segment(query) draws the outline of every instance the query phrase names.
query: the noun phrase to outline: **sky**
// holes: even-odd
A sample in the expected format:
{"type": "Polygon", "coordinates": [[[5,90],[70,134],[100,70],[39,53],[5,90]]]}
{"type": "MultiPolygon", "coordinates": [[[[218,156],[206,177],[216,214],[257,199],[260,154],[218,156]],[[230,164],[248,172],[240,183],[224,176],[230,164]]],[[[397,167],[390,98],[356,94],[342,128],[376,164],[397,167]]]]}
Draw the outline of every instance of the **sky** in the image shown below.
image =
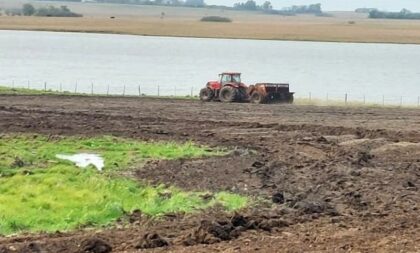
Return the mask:
{"type": "MultiPolygon", "coordinates": [[[[276,9],[281,9],[282,7],[286,7],[294,5],[303,5],[317,3],[321,3],[323,10],[328,11],[352,11],[357,8],[362,7],[377,8],[382,10],[393,11],[398,11],[402,9],[402,8],[406,8],[412,11],[416,11],[420,12],[420,0],[270,0],[270,1],[276,9]]],[[[237,2],[244,2],[247,0],[206,0],[205,2],[208,4],[217,4],[231,6],[237,2]]],[[[260,4],[266,0],[255,0],[260,4]]]]}

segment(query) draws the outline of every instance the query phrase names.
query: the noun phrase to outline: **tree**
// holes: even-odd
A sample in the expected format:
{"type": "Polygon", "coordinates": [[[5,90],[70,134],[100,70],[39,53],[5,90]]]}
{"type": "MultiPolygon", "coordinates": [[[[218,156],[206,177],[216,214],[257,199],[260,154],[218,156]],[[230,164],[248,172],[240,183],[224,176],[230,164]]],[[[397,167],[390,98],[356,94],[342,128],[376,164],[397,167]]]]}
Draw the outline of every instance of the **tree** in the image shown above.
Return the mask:
{"type": "Polygon", "coordinates": [[[250,10],[255,10],[257,9],[257,5],[255,1],[251,0],[248,0],[244,5],[245,9],[250,10]]]}
{"type": "Polygon", "coordinates": [[[307,12],[310,13],[322,13],[322,11],[321,4],[319,3],[317,4],[313,4],[309,5],[307,12]]]}
{"type": "Polygon", "coordinates": [[[185,5],[188,6],[199,7],[203,7],[205,5],[204,0],[186,0],[185,5]]]}
{"type": "Polygon", "coordinates": [[[266,11],[274,9],[273,8],[271,2],[267,1],[265,1],[262,6],[262,9],[266,11]]]}
{"type": "Polygon", "coordinates": [[[234,4],[234,8],[236,9],[249,10],[257,10],[257,5],[255,1],[253,0],[248,0],[247,2],[243,3],[238,3],[234,4]]]}
{"type": "Polygon", "coordinates": [[[30,16],[34,15],[36,11],[33,5],[26,3],[28,4],[24,4],[22,8],[22,12],[24,16],[30,16]]]}

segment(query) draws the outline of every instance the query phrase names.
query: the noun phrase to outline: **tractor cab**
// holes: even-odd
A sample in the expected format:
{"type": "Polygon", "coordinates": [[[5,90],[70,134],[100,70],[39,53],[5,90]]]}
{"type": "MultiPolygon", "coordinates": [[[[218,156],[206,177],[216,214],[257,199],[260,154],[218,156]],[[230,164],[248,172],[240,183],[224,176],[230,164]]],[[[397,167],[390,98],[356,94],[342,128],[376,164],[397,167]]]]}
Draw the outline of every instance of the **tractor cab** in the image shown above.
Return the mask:
{"type": "Polygon", "coordinates": [[[237,84],[241,84],[241,73],[224,72],[224,73],[219,74],[220,79],[220,83],[223,87],[224,84],[232,83],[237,84]]]}

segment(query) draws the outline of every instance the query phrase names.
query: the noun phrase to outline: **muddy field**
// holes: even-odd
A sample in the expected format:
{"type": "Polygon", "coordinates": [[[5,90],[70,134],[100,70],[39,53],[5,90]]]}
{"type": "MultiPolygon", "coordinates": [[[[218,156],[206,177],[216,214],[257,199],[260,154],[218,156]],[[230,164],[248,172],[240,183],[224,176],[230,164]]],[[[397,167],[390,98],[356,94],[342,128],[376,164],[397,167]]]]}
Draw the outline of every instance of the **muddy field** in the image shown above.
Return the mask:
{"type": "Polygon", "coordinates": [[[50,96],[0,96],[0,133],[21,132],[89,136],[107,134],[149,140],[189,140],[212,146],[224,146],[236,150],[228,157],[191,160],[150,162],[130,176],[156,184],[162,183],[190,190],[226,190],[250,196],[258,203],[236,214],[226,214],[216,208],[201,213],[168,215],[159,220],[151,220],[138,212],[127,214],[128,226],[121,222],[110,228],[62,233],[18,236],[0,239],[0,252],[111,252],[163,252],[357,252],[420,252],[419,206],[420,202],[420,109],[361,108],[203,103],[196,101],[126,98],[50,96]]]}

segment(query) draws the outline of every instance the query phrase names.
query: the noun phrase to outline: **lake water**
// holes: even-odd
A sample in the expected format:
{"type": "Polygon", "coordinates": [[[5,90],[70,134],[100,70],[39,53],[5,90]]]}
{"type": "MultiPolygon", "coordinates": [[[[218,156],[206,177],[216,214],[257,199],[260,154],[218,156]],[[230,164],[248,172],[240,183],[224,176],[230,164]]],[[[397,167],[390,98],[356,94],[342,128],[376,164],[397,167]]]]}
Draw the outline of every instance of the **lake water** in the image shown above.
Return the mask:
{"type": "Polygon", "coordinates": [[[403,97],[405,103],[417,103],[417,98],[420,94],[420,45],[372,44],[309,42],[217,39],[154,37],[121,35],[18,31],[0,31],[0,85],[41,88],[46,84],[48,88],[84,92],[90,92],[93,84],[94,92],[121,94],[138,94],[139,84],[142,93],[156,95],[159,89],[160,95],[178,95],[191,94],[191,88],[194,94],[209,80],[216,79],[219,72],[228,71],[239,71],[243,73],[243,81],[248,84],[260,81],[273,82],[289,82],[293,91],[297,92],[297,97],[319,97],[342,98],[347,92],[350,100],[361,99],[364,95],[368,101],[380,101],[385,94],[386,99],[398,101],[403,97]]]}

